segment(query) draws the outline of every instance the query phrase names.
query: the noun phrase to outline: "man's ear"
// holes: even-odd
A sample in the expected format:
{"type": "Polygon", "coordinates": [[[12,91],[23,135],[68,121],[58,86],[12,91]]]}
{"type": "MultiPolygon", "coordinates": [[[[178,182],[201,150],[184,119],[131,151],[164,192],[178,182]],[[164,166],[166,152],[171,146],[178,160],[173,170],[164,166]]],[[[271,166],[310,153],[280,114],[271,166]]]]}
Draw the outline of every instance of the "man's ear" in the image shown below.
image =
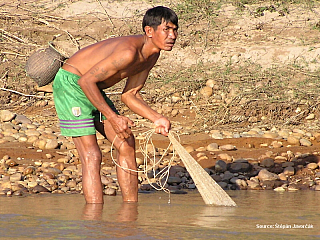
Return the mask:
{"type": "Polygon", "coordinates": [[[144,30],[145,28],[145,32],[147,36],[148,38],[149,36],[149,38],[153,36],[154,29],[150,26],[145,26],[144,30]]]}

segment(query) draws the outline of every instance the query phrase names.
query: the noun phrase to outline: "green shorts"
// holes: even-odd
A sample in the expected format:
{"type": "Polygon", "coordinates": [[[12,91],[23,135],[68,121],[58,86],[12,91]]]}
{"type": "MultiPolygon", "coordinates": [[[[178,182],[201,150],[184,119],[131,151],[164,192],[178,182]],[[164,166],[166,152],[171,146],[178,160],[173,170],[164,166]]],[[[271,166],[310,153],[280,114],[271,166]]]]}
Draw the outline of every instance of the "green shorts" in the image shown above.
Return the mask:
{"type": "MultiPolygon", "coordinates": [[[[56,75],[53,84],[53,93],[55,106],[58,117],[60,122],[61,134],[65,136],[70,136],[75,137],[80,136],[91,135],[96,134],[96,129],[93,121],[101,121],[106,119],[93,105],[88,99],[77,82],[81,76],[76,75],[61,68],[56,75]]],[[[103,91],[100,91],[106,102],[111,108],[115,112],[119,114],[111,100],[109,99],[103,91]]]]}

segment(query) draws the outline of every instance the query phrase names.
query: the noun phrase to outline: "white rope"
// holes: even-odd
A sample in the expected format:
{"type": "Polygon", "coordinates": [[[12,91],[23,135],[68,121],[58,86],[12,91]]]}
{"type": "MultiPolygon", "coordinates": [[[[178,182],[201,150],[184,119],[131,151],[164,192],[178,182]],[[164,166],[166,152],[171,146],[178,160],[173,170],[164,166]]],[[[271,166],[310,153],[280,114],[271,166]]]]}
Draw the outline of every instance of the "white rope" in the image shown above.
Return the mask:
{"type": "MultiPolygon", "coordinates": [[[[151,186],[155,189],[159,191],[163,190],[165,192],[170,194],[170,190],[165,187],[167,183],[169,176],[169,172],[173,161],[176,155],[174,148],[172,154],[172,155],[167,165],[157,173],[157,168],[163,160],[172,144],[171,141],[159,160],[156,160],[156,149],[152,141],[152,135],[156,133],[154,128],[143,133],[139,137],[139,148],[144,158],[143,170],[136,170],[121,166],[115,159],[113,155],[113,148],[117,135],[114,139],[111,145],[111,156],[112,160],[116,166],[122,169],[138,173],[143,173],[146,177],[146,179],[151,186]],[[159,187],[155,186],[152,182],[147,173],[151,170],[153,174],[153,179],[155,179],[157,184],[159,187]],[[152,152],[148,151],[148,146],[152,146],[152,152]]],[[[169,202],[170,204],[170,197],[169,202]]]]}

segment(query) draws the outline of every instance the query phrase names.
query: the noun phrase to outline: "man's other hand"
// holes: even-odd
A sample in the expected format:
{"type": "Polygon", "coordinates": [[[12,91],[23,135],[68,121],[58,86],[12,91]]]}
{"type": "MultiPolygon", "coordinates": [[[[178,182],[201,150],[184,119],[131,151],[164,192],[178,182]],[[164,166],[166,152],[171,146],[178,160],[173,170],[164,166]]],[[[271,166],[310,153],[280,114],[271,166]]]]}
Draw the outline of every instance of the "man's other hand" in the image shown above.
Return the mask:
{"type": "Polygon", "coordinates": [[[155,129],[155,133],[161,134],[165,136],[168,136],[169,131],[171,127],[170,121],[166,118],[164,117],[162,117],[160,118],[155,121],[154,120],[155,129]]]}

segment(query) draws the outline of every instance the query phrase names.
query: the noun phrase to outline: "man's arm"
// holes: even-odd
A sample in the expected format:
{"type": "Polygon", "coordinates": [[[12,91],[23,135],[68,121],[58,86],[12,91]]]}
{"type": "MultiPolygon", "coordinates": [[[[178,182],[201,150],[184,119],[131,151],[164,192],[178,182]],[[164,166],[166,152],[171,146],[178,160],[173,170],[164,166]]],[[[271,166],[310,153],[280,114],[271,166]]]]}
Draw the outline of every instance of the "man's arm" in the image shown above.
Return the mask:
{"type": "Polygon", "coordinates": [[[144,101],[139,92],[143,87],[148,76],[150,69],[148,69],[138,74],[128,78],[127,82],[122,94],[121,99],[131,110],[143,117],[152,121],[155,125],[155,129],[156,133],[160,133],[167,136],[171,126],[169,120],[165,117],[154,110],[144,101]]]}

